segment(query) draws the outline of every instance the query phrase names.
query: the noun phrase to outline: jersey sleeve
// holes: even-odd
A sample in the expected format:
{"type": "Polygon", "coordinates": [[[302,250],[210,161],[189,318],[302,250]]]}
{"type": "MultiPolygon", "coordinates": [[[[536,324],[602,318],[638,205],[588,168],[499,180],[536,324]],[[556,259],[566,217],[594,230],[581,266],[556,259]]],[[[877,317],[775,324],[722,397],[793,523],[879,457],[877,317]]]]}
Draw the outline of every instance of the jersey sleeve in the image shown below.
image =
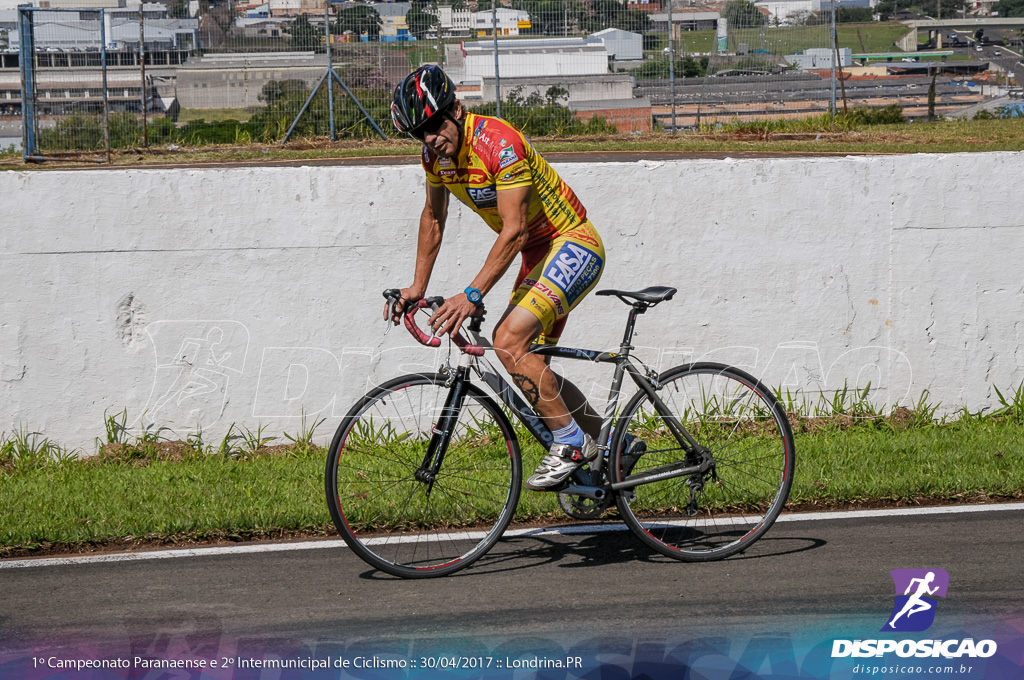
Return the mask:
{"type": "Polygon", "coordinates": [[[437,156],[433,153],[424,145],[421,155],[421,164],[426,174],[427,183],[432,186],[443,186],[442,180],[437,171],[437,156]]]}
{"type": "Polygon", "coordinates": [[[529,160],[532,150],[521,133],[503,121],[491,119],[480,138],[479,153],[489,175],[494,178],[495,188],[499,190],[531,185],[533,181],[533,171],[529,160]]]}

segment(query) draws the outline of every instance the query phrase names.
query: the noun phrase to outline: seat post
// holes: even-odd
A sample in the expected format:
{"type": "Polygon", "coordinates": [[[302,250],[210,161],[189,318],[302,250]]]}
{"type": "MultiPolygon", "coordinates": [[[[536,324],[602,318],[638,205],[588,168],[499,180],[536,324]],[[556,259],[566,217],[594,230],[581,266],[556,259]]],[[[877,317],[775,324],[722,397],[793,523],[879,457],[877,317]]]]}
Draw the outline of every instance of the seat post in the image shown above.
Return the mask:
{"type": "Polygon", "coordinates": [[[631,306],[620,350],[621,354],[628,354],[629,350],[633,349],[631,343],[634,332],[635,322],[638,315],[646,312],[648,305],[641,302],[634,302],[631,306]]]}

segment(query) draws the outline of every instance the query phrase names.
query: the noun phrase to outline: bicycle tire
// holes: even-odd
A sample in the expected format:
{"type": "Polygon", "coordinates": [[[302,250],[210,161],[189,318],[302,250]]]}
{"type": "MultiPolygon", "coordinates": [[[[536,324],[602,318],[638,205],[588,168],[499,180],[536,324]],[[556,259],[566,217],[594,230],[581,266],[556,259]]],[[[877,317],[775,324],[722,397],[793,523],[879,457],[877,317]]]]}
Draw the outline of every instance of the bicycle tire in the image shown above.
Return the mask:
{"type": "MultiPolygon", "coordinates": [[[[706,473],[663,479],[617,492],[616,502],[621,518],[643,542],[661,554],[684,561],[700,562],[721,559],[747,550],[772,526],[787,500],[795,469],[795,447],[787,416],[775,397],[758,380],[738,369],[715,363],[700,363],[672,368],[659,376],[657,395],[697,442],[711,451],[715,466],[706,473]],[[694,491],[697,516],[690,516],[691,488],[704,487],[694,491]]],[[[615,483],[671,463],[687,462],[684,449],[668,431],[648,395],[641,390],[626,404],[618,421],[609,475],[615,483]],[[637,459],[625,460],[620,442],[628,431],[644,440],[648,450],[637,459]]]]}
{"type": "Polygon", "coordinates": [[[375,568],[402,578],[442,577],[469,566],[493,546],[512,520],[519,498],[522,474],[520,449],[511,424],[493,400],[476,386],[466,383],[466,396],[441,467],[427,494],[428,485],[415,477],[450,389],[446,384],[448,377],[440,373],[398,377],[372,390],[354,405],[337,429],[329,449],[325,473],[325,488],[330,515],[339,533],[357,555],[375,568]]]}

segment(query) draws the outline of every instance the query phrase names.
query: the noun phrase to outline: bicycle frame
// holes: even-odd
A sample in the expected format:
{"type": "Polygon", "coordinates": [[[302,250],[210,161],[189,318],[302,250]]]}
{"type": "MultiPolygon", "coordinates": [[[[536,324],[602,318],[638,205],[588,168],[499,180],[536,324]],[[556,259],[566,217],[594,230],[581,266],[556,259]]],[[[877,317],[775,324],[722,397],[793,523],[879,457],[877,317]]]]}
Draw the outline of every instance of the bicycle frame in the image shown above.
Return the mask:
{"type": "MultiPolygon", "coordinates": [[[[608,490],[617,491],[664,479],[706,472],[713,463],[708,451],[696,442],[657,394],[659,376],[649,369],[641,370],[631,356],[631,343],[637,316],[645,312],[647,307],[642,304],[633,304],[619,350],[614,352],[555,346],[533,345],[530,351],[535,354],[573,360],[587,360],[597,363],[609,363],[614,365],[612,382],[599,436],[599,455],[591,464],[593,470],[600,472],[610,445],[609,439],[621,396],[623,379],[627,374],[637,387],[645,393],[689,459],[700,461],[693,465],[678,463],[631,476],[622,481],[605,486],[585,486],[571,485],[566,491],[600,499],[608,490]]],[[[479,352],[462,352],[455,378],[465,380],[471,370],[490,387],[499,401],[506,405],[541,445],[548,449],[554,438],[541,418],[491,364],[484,356],[486,350],[493,351],[493,346],[481,333],[480,318],[473,318],[467,329],[474,345],[485,350],[479,352]]],[[[440,461],[433,462],[435,473],[440,461]]],[[[427,463],[432,455],[428,453],[427,463]]]]}
{"type": "MultiPolygon", "coordinates": [[[[755,377],[725,364],[699,362],[655,371],[633,356],[632,336],[637,316],[677,293],[673,287],[653,286],[638,291],[600,290],[594,294],[618,297],[632,309],[618,350],[600,351],[571,347],[532,346],[529,350],[549,361],[551,357],[610,365],[613,374],[607,403],[599,423],[598,456],[550,489],[566,515],[583,520],[598,519],[614,503],[622,520],[644,545],[673,559],[697,562],[723,558],[747,550],[777,519],[793,482],[794,445],[785,410],[755,377]],[[629,396],[622,393],[627,374],[636,387],[629,396]]],[[[442,356],[439,370],[399,376],[371,389],[355,403],[335,432],[325,467],[325,489],[332,520],[343,538],[363,560],[387,573],[412,578],[447,575],[473,563],[491,548],[515,518],[523,484],[523,457],[519,436],[532,437],[546,447],[553,439],[552,432],[511,376],[486,353],[495,349],[481,333],[481,319],[468,319],[462,331],[448,338],[461,354],[442,356]],[[465,524],[484,527],[483,535],[454,528],[465,524]],[[518,420],[529,434],[512,425],[518,420]]],[[[386,290],[388,324],[401,320],[419,343],[439,349],[443,340],[416,325],[415,311],[444,304],[441,298],[420,299],[407,309],[397,289],[386,290]]]]}

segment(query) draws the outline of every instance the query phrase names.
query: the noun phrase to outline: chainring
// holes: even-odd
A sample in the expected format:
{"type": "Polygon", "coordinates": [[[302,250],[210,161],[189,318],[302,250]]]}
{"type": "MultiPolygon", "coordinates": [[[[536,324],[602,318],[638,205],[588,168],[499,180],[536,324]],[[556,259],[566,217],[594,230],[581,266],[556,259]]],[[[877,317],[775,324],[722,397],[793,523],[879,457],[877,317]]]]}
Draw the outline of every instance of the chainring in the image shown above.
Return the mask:
{"type": "MultiPolygon", "coordinates": [[[[575,519],[584,520],[598,519],[609,506],[613,495],[607,494],[604,499],[599,500],[576,494],[571,494],[563,490],[557,493],[558,503],[565,514],[575,519]]],[[[582,485],[591,485],[593,472],[588,469],[581,469],[572,474],[573,481],[582,485]]]]}

